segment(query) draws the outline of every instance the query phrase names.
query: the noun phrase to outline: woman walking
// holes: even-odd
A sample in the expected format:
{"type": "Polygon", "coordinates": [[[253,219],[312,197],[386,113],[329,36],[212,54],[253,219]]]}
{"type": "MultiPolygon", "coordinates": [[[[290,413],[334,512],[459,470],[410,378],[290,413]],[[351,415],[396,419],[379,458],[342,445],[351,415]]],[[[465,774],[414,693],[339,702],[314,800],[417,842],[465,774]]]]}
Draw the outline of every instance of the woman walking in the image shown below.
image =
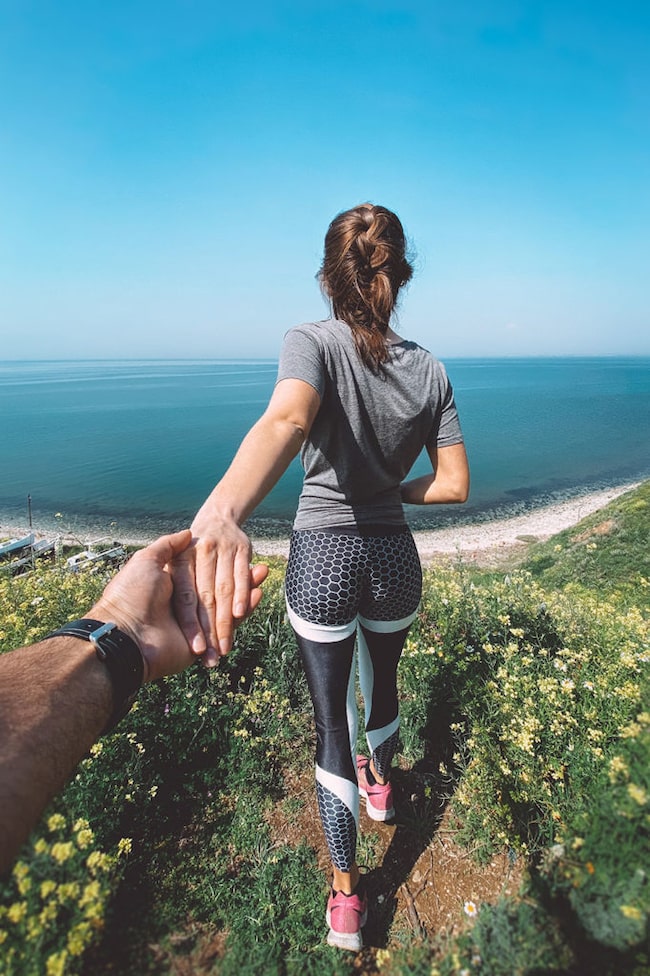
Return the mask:
{"type": "Polygon", "coordinates": [[[247,611],[251,544],[240,527],[302,448],[304,482],[293,529],[286,578],[286,600],[313,703],[317,733],[316,782],[319,811],[333,866],[333,882],[326,913],[329,944],[359,950],[368,907],[355,858],[360,795],[371,818],[384,821],[394,816],[390,770],[398,739],[399,719],[396,676],[399,658],[421,596],[421,570],[415,543],[405,521],[402,505],[464,502],[468,496],[469,472],[452,390],[443,366],[423,348],[396,335],[390,324],[400,290],[413,275],[399,218],[384,207],[364,204],[337,215],[327,232],[319,282],[331,305],[332,318],[290,329],[283,343],[276,386],[265,413],[247,434],[231,465],[193,520],[195,564],[186,566],[187,578],[177,577],[178,613],[199,652],[205,648],[196,618],[208,642],[207,663],[212,663],[231,646],[233,620],[247,611]],[[368,756],[356,756],[357,714],[355,698],[355,643],[364,705],[368,756]],[[423,447],[431,457],[432,474],[403,481],[423,447]]]}

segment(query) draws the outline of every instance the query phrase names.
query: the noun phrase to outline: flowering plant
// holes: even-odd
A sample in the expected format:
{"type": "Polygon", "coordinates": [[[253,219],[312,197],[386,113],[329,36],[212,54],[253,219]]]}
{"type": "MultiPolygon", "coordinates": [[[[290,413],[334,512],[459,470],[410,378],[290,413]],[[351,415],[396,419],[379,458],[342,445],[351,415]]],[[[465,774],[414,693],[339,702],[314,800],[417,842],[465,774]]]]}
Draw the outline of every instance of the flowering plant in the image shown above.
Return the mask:
{"type": "Polygon", "coordinates": [[[79,972],[83,955],[103,930],[107,904],[120,875],[122,855],[130,851],[130,840],[122,839],[113,853],[109,854],[99,849],[87,820],[80,818],[70,824],[62,813],[52,813],[33,834],[29,846],[15,865],[9,880],[0,886],[0,952],[3,956],[3,976],[61,976],[79,972]]]}

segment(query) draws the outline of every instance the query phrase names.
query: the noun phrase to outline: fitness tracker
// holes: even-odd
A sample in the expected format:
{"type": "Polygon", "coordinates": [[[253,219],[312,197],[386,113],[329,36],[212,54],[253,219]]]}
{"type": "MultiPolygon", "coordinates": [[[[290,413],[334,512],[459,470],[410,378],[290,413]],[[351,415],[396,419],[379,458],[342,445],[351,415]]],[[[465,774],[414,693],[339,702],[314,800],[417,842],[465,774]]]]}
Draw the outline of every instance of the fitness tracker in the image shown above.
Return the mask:
{"type": "Polygon", "coordinates": [[[107,725],[102,734],[112,729],[127,713],[133,704],[143,680],[144,664],[141,652],[137,644],[114,623],[85,618],[73,621],[46,635],[46,639],[61,636],[72,636],[91,642],[94,646],[98,659],[106,665],[111,679],[113,692],[113,709],[107,725]]]}

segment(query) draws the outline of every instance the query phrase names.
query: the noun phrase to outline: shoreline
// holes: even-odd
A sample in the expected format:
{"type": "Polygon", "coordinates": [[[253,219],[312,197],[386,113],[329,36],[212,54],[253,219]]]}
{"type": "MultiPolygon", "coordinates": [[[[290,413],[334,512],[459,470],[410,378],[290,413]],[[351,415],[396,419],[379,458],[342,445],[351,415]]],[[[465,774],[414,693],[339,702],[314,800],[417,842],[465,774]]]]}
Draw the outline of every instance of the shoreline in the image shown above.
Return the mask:
{"type": "MultiPolygon", "coordinates": [[[[496,566],[507,560],[523,556],[532,543],[545,540],[602,508],[614,499],[644,483],[637,481],[577,495],[557,502],[549,503],[517,515],[444,526],[432,529],[414,529],[413,533],[423,566],[462,558],[484,567],[496,566]]],[[[36,539],[49,538],[62,545],[81,545],[106,544],[113,539],[105,533],[95,535],[94,540],[88,535],[83,543],[79,535],[61,526],[59,532],[44,532],[20,522],[9,524],[0,522],[0,538],[23,537],[33,531],[36,539]]],[[[251,538],[256,556],[288,556],[289,536],[273,538],[252,534],[251,538]]],[[[113,541],[126,546],[142,546],[153,540],[159,533],[128,533],[113,541]]]]}
{"type": "MultiPolygon", "coordinates": [[[[484,567],[498,566],[503,561],[523,554],[533,543],[543,541],[565,529],[579,523],[582,519],[604,507],[611,501],[644,483],[634,482],[627,484],[599,490],[561,501],[544,505],[523,514],[426,530],[414,529],[413,534],[423,566],[462,558],[484,567]]],[[[258,556],[288,556],[289,540],[252,538],[254,550],[258,556]]]]}

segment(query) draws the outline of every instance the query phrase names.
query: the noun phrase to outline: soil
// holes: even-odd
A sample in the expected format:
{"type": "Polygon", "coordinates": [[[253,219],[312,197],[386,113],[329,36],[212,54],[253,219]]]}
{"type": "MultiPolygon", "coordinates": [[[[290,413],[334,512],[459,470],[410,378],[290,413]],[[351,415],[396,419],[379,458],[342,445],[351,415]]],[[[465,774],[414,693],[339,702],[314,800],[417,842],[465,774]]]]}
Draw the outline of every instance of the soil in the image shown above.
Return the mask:
{"type": "MultiPolygon", "coordinates": [[[[445,799],[426,798],[426,785],[431,783],[430,772],[423,768],[418,771],[394,769],[392,776],[397,819],[391,823],[376,822],[368,817],[363,799],[361,804],[359,862],[367,887],[370,910],[368,923],[364,929],[365,948],[355,961],[355,970],[369,975],[378,971],[375,962],[377,950],[403,943],[403,936],[422,940],[436,935],[455,936],[469,923],[469,914],[483,903],[496,901],[501,895],[514,895],[519,890],[524,869],[524,863],[504,851],[485,864],[476,863],[471,852],[456,842],[457,827],[445,799]],[[369,863],[364,865],[364,853],[369,863]]],[[[312,769],[286,781],[287,796],[291,798],[290,808],[286,801],[275,805],[269,816],[272,837],[280,844],[296,845],[304,841],[313,848],[327,885],[331,876],[331,864],[319,820],[312,769]]]]}

